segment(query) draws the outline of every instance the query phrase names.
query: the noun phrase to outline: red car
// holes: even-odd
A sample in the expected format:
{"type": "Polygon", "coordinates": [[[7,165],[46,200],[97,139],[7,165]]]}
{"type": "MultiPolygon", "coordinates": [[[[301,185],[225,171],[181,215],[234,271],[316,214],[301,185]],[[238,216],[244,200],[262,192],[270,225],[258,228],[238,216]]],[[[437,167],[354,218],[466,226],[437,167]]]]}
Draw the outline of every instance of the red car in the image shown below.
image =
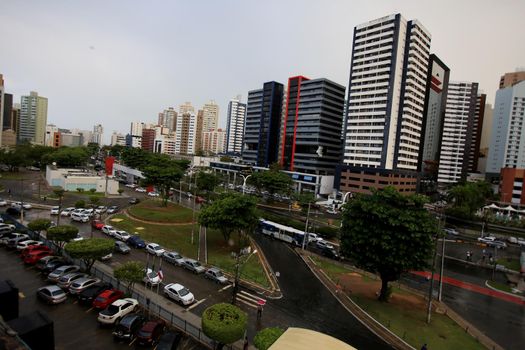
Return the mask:
{"type": "Polygon", "coordinates": [[[25,264],[29,264],[33,265],[37,263],[41,258],[48,256],[53,255],[53,252],[49,250],[35,250],[25,256],[23,260],[25,264]]]}
{"type": "Polygon", "coordinates": [[[104,225],[105,225],[102,221],[98,220],[93,220],[92,225],[92,227],[96,229],[101,230],[104,225]]]}
{"type": "Polygon", "coordinates": [[[51,250],[49,247],[42,245],[31,245],[21,251],[20,257],[23,259],[28,255],[38,251],[46,251],[51,252],[51,250]]]}
{"type": "Polygon", "coordinates": [[[164,333],[165,327],[165,322],[161,320],[154,320],[148,322],[144,324],[137,334],[137,343],[140,345],[151,346],[157,343],[160,337],[164,333]]]}
{"type": "Polygon", "coordinates": [[[95,308],[100,309],[104,309],[115,301],[119,299],[123,298],[124,294],[122,291],[114,289],[108,289],[110,290],[106,290],[97,296],[98,297],[93,300],[92,306],[95,308]]]}

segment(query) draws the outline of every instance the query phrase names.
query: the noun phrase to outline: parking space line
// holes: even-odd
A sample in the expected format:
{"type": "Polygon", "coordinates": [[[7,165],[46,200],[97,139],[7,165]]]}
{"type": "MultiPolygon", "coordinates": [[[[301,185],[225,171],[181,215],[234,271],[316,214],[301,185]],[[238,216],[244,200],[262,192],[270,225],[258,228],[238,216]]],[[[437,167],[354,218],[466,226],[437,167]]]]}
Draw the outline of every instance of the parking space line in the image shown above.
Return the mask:
{"type": "Polygon", "coordinates": [[[189,311],[191,310],[206,300],[206,298],[202,299],[198,301],[192,305],[185,309],[185,311],[189,311]]]}
{"type": "Polygon", "coordinates": [[[129,347],[131,347],[133,345],[137,338],[135,338],[129,343],[129,347]]]}
{"type": "Polygon", "coordinates": [[[20,298],[22,299],[25,298],[25,296],[23,292],[20,292],[18,293],[19,297],[20,298]]]}
{"type": "Polygon", "coordinates": [[[91,312],[94,308],[92,306],[91,308],[85,311],[85,313],[91,312]]]}
{"type": "Polygon", "coordinates": [[[232,287],[233,286],[232,284],[228,284],[228,285],[220,289],[218,292],[221,292],[226,290],[232,287]]]}

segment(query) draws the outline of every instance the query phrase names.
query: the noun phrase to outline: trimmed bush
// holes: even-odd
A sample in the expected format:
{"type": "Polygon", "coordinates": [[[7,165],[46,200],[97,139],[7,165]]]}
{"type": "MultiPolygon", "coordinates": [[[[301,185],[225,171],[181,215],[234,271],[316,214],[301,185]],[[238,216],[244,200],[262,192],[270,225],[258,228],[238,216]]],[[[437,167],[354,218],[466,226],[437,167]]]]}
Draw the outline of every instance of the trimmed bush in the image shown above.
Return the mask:
{"type": "Polygon", "coordinates": [[[75,208],[85,208],[86,204],[84,200],[80,200],[75,203],[75,208]]]}
{"type": "Polygon", "coordinates": [[[276,327],[269,327],[271,328],[266,328],[257,333],[254,339],[254,343],[255,347],[259,350],[266,350],[284,333],[283,329],[276,327]]]}
{"type": "Polygon", "coordinates": [[[209,307],[202,313],[202,329],[205,334],[212,339],[222,344],[230,344],[242,338],[243,337],[247,327],[247,314],[239,308],[233,305],[225,303],[219,303],[209,307]]]}

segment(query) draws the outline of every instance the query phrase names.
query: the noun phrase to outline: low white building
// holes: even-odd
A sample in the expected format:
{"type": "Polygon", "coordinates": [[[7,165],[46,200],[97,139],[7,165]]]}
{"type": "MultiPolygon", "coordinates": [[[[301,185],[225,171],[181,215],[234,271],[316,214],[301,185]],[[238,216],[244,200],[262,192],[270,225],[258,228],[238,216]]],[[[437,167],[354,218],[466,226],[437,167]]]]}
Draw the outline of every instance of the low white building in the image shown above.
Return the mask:
{"type": "Polygon", "coordinates": [[[85,191],[95,188],[97,192],[106,192],[113,195],[118,194],[119,183],[112,178],[107,178],[92,172],[92,171],[82,169],[58,168],[52,165],[48,165],[46,169],[46,180],[50,186],[60,187],[67,191],[77,191],[78,188],[82,188],[85,191]]]}

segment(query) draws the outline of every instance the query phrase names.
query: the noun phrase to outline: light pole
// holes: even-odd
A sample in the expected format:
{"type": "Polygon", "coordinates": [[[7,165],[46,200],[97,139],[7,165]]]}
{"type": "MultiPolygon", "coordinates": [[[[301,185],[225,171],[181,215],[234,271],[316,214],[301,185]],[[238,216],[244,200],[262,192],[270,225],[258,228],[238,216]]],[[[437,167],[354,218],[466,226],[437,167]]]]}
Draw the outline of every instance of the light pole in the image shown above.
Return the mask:
{"type": "Polygon", "coordinates": [[[302,249],[304,252],[305,246],[305,242],[307,242],[309,238],[308,229],[309,219],[311,204],[311,202],[308,203],[308,208],[306,221],[305,230],[304,236],[302,244],[302,249]]]}
{"type": "Polygon", "coordinates": [[[232,291],[232,305],[235,305],[237,293],[238,293],[238,287],[240,279],[240,275],[242,267],[244,267],[252,255],[256,254],[258,252],[257,249],[256,249],[249,253],[247,258],[242,263],[241,261],[241,257],[246,255],[247,254],[242,255],[242,250],[240,250],[236,257],[236,266],[234,284],[232,291]]]}
{"type": "MultiPolygon", "coordinates": [[[[193,203],[192,222],[191,241],[192,246],[194,243],[194,237],[195,219],[195,215],[196,195],[196,191],[193,195],[193,203]]],[[[194,165],[190,168],[191,169],[190,176],[190,185],[189,183],[190,188],[190,192],[191,194],[192,177],[194,165]]],[[[195,186],[196,188],[197,177],[196,175],[195,178],[195,186]]]]}
{"type": "Polygon", "coordinates": [[[246,183],[248,178],[252,176],[251,174],[246,176],[242,174],[239,175],[243,178],[243,196],[245,193],[246,183]]]}
{"type": "Polygon", "coordinates": [[[442,232],[442,228],[441,224],[442,224],[441,216],[439,217],[438,226],[438,233],[436,236],[433,258],[432,263],[431,277],[430,282],[428,299],[427,312],[427,323],[430,323],[431,319],[432,300],[433,296],[434,283],[435,263],[436,265],[437,252],[439,237],[440,233],[442,232]]]}
{"type": "MultiPolygon", "coordinates": [[[[441,262],[440,270],[439,285],[438,299],[441,303],[442,299],[442,295],[443,277],[444,266],[445,250],[445,238],[443,235],[442,239],[442,243],[441,262]]],[[[446,215],[442,213],[443,217],[443,227],[445,227],[446,219],[446,215]]]]}

